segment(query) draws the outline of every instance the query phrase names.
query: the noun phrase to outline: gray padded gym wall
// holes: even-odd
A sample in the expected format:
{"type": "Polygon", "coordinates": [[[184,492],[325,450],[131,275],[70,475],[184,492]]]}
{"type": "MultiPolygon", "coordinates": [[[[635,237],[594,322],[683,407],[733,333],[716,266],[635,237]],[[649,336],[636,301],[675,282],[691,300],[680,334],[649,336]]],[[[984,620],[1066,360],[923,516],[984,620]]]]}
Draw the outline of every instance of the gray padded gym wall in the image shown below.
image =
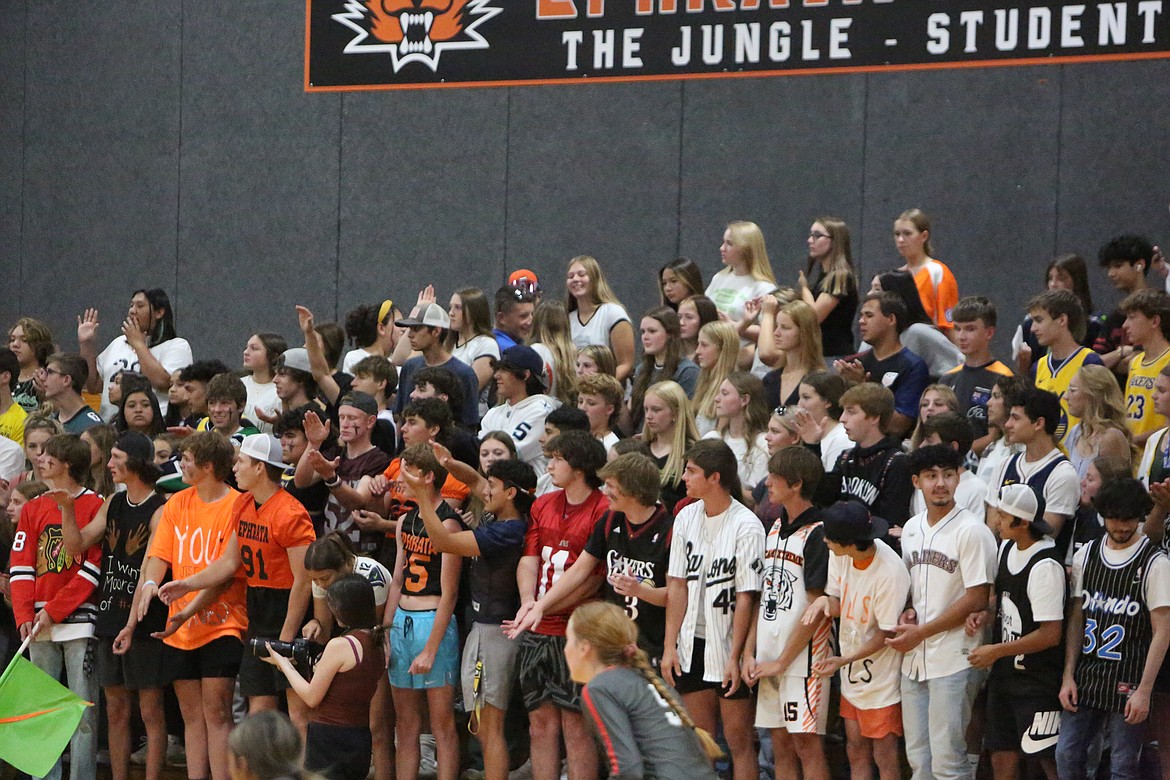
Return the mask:
{"type": "MultiPolygon", "coordinates": [[[[294,302],[312,306],[321,321],[388,296],[410,305],[422,283],[436,282],[440,300],[467,283],[492,290],[513,267],[533,267],[549,295],[560,297],[566,260],[577,253],[595,254],[635,317],[656,301],[653,276],[659,264],[682,253],[714,273],[723,225],[732,218],[754,219],[763,226],[778,279],[791,283],[803,259],[808,225],[817,214],[838,214],[850,223],[863,279],[899,263],[891,239],[891,221],[902,209],[919,205],[934,217],[936,254],[954,269],[963,293],[986,293],[1002,305],[1002,343],[1019,318],[1019,305],[1041,286],[1042,267],[1056,252],[1079,251],[1094,260],[1097,246],[1116,232],[1166,233],[1169,178],[1170,64],[1166,61],[688,82],[328,94],[303,92],[304,9],[279,0],[108,0],[98,15],[61,0],[0,0],[0,255],[8,285],[0,301],[0,320],[6,327],[21,313],[46,319],[65,349],[75,349],[74,317],[88,305],[101,309],[103,343],[117,334],[130,291],[140,286],[164,286],[174,299],[182,332],[198,354],[236,364],[249,331],[269,328],[296,337],[294,302]]],[[[1110,308],[1115,298],[1099,273],[1094,281],[1100,309],[1110,308]]]]}

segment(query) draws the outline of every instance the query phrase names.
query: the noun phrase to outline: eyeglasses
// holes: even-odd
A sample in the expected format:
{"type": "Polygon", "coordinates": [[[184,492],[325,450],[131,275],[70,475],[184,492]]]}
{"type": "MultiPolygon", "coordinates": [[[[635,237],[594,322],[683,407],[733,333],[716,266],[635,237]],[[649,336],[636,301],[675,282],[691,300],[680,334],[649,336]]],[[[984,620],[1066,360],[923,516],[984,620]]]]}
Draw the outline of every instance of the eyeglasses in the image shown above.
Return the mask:
{"type": "Polygon", "coordinates": [[[54,374],[60,376],[68,376],[65,372],[60,371],[56,369],[45,367],[37,369],[40,374],[45,376],[54,374]]]}
{"type": "Polygon", "coordinates": [[[824,238],[832,238],[829,234],[813,231],[815,232],[810,232],[808,238],[811,240],[818,240],[824,238]]]}

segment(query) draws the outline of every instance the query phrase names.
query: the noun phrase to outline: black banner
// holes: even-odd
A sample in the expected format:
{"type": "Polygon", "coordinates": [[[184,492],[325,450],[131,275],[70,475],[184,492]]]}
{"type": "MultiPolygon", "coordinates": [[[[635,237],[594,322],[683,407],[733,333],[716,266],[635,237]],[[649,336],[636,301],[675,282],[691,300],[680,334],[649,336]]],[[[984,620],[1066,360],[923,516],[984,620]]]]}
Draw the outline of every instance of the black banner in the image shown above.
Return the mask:
{"type": "Polygon", "coordinates": [[[307,91],[477,86],[730,77],[1161,58],[1170,57],[1170,28],[1163,0],[1089,2],[1002,0],[307,0],[306,85],[307,91]]]}

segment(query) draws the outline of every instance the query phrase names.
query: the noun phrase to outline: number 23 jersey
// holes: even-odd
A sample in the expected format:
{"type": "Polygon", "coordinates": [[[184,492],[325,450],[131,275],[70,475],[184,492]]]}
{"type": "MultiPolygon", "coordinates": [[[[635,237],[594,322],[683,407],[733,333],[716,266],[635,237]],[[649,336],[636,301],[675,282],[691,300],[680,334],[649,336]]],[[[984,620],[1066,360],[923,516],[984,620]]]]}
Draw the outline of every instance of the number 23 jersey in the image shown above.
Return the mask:
{"type": "MultiPolygon", "coordinates": [[[[608,501],[600,491],[595,488],[581,504],[570,504],[563,490],[558,490],[536,498],[530,513],[530,521],[525,540],[524,555],[540,557],[535,597],[539,599],[578,558],[601,516],[608,510],[608,501]]],[[[570,611],[544,615],[534,632],[545,635],[564,636],[570,611]]]]}

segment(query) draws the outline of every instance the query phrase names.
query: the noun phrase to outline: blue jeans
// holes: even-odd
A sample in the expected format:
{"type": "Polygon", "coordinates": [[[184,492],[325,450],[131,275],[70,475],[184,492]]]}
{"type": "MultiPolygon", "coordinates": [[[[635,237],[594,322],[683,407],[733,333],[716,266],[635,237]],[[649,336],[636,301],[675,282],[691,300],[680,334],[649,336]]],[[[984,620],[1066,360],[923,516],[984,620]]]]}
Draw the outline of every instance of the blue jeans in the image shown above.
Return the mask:
{"type": "Polygon", "coordinates": [[[948,676],[919,681],[903,676],[901,681],[902,711],[907,758],[912,770],[912,780],[974,780],[974,769],[967,760],[966,734],[974,700],[985,678],[982,671],[970,667],[948,676]]]}
{"type": "Polygon", "coordinates": [[[1123,714],[1111,713],[1082,706],[1075,713],[1066,711],[1061,714],[1059,739],[1056,750],[1057,771],[1061,780],[1085,780],[1088,776],[1087,772],[1088,750],[1094,738],[1108,722],[1110,737],[1110,759],[1111,777],[1115,780],[1137,780],[1140,776],[1139,760],[1146,729],[1146,722],[1134,725],[1126,723],[1123,714]]]}
{"type": "MultiPolygon", "coordinates": [[[[87,670],[87,656],[94,643],[93,639],[75,639],[62,642],[44,641],[34,641],[29,646],[30,660],[54,679],[58,679],[64,665],[68,687],[75,694],[86,701],[93,702],[95,706],[86,708],[70,743],[70,780],[95,780],[96,774],[97,723],[96,716],[98,690],[92,656],[87,670]]],[[[45,777],[49,780],[60,780],[62,773],[62,764],[60,759],[45,777]]]]}

